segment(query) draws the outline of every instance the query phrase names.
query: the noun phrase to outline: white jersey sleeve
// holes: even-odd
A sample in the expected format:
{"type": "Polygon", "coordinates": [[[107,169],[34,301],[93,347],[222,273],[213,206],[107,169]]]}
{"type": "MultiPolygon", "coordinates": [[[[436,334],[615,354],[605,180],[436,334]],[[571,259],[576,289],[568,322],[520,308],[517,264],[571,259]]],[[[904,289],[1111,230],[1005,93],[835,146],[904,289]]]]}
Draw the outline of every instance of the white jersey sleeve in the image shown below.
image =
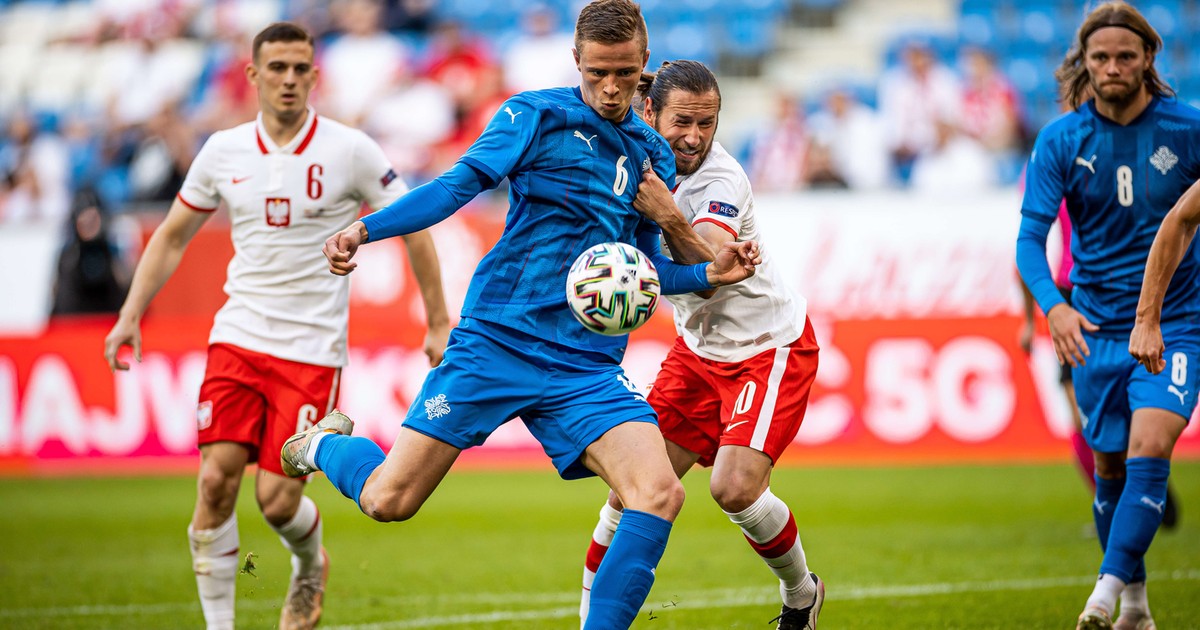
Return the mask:
{"type": "Polygon", "coordinates": [[[190,166],[187,175],[178,195],[179,199],[187,206],[195,210],[207,212],[216,210],[220,202],[220,198],[216,185],[216,163],[220,158],[220,151],[219,147],[222,142],[220,135],[227,132],[217,132],[206,141],[190,166]]]}
{"type": "Polygon", "coordinates": [[[381,209],[409,191],[407,183],[396,173],[381,147],[363,132],[357,130],[353,155],[353,167],[354,185],[363,200],[372,211],[381,209]]]}

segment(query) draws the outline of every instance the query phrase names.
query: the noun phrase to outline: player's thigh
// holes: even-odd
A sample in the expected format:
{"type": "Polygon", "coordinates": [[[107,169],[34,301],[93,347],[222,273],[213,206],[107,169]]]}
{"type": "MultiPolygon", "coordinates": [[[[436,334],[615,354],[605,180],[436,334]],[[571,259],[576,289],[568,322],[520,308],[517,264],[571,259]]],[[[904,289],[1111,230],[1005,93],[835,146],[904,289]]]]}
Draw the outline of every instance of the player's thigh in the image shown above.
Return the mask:
{"type": "Polygon", "coordinates": [[[341,372],[340,368],[314,365],[270,357],[266,357],[264,361],[268,368],[264,370],[266,376],[262,391],[267,404],[266,420],[258,442],[259,452],[258,463],[260,468],[285,478],[280,461],[280,453],[284,442],[296,433],[307,430],[332,410],[337,400],[337,393],[341,372]]]}
{"type": "Polygon", "coordinates": [[[214,344],[209,347],[205,375],[201,384],[196,415],[199,446],[224,442],[231,442],[243,445],[249,451],[249,462],[256,459],[259,440],[266,420],[266,400],[262,393],[264,381],[255,363],[261,355],[256,356],[239,348],[225,344],[214,344]]]}
{"type": "MultiPolygon", "coordinates": [[[[1200,376],[1200,332],[1164,330],[1163,337],[1165,350],[1163,356],[1167,367],[1158,374],[1151,374],[1143,368],[1132,369],[1128,398],[1130,408],[1134,410],[1150,407],[1172,412],[1186,419],[1190,417],[1197,404],[1197,380],[1200,376]]],[[[1130,357],[1130,361],[1136,365],[1136,361],[1130,357]]]]}
{"type": "Polygon", "coordinates": [[[720,446],[744,446],[765,453],[773,462],[777,460],[794,439],[803,421],[817,370],[818,352],[815,343],[809,343],[804,338],[791,345],[766,351],[737,364],[731,364],[722,382],[724,427],[720,437],[720,446]]]}
{"type": "Polygon", "coordinates": [[[581,460],[589,469],[602,478],[617,495],[626,508],[648,512],[672,521],[683,503],[683,489],[667,457],[664,442],[660,433],[653,423],[632,421],[616,425],[586,447],[581,460]]]}
{"type": "Polygon", "coordinates": [[[600,473],[582,460],[586,449],[609,431],[625,423],[646,424],[655,434],[655,453],[667,470],[671,471],[653,410],[646,401],[645,397],[616,364],[590,364],[571,370],[558,369],[544,374],[544,393],[536,405],[522,411],[520,415],[532,435],[538,440],[564,480],[585,477],[600,473]]]}
{"type": "Polygon", "coordinates": [[[1081,416],[1082,434],[1092,450],[1105,453],[1124,453],[1128,446],[1131,411],[1129,403],[1130,378],[1137,364],[1128,353],[1128,340],[1084,334],[1085,340],[1091,352],[1084,363],[1072,369],[1076,400],[1081,416]]]}
{"type": "Polygon", "coordinates": [[[471,328],[469,320],[453,329],[442,363],[428,373],[425,380],[410,406],[403,424],[407,428],[461,450],[482,444],[500,425],[519,414],[523,409],[541,396],[547,376],[538,370],[520,350],[504,340],[471,328]]]}
{"type": "Polygon", "coordinates": [[[679,337],[663,362],[647,400],[656,413],[660,429],[667,440],[695,454],[704,465],[710,465],[718,447],[721,428],[721,401],[719,392],[703,360],[690,351],[679,337]]]}

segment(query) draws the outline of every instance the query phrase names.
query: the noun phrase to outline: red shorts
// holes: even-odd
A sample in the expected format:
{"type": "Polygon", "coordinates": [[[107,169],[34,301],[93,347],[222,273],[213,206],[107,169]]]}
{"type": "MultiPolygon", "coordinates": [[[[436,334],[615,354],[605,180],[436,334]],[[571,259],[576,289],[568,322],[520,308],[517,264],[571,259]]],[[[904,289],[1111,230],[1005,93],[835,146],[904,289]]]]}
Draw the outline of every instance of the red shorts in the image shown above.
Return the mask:
{"type": "Polygon", "coordinates": [[[260,468],[283,475],[278,454],[287,438],[310,427],[333,409],[336,402],[341,369],[289,361],[227,344],[216,343],[209,346],[205,378],[201,386],[196,416],[199,445],[223,441],[238,442],[249,448],[251,462],[258,461],[260,468]]]}
{"type": "Polygon", "coordinates": [[[802,336],[790,345],[765,351],[746,360],[734,363],[718,362],[696,356],[679,337],[665,359],[647,400],[658,414],[661,431],[667,439],[700,455],[699,463],[704,466],[712,466],[719,447],[726,445],[746,446],[765,453],[774,463],[793,440],[802,422],[817,369],[819,350],[811,323],[807,321],[802,336]]]}

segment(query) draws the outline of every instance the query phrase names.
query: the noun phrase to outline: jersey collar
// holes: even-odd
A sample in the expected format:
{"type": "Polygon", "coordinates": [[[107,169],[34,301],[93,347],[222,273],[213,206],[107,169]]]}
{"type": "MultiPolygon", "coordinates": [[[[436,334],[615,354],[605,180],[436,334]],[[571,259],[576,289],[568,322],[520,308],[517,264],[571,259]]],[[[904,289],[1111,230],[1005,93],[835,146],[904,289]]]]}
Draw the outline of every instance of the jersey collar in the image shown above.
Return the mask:
{"type": "Polygon", "coordinates": [[[312,107],[308,107],[305,122],[294,137],[285,146],[278,147],[266,132],[263,123],[261,111],[257,116],[255,129],[257,145],[262,154],[279,153],[290,153],[300,156],[310,143],[315,133],[318,122],[318,117],[312,107]]]}

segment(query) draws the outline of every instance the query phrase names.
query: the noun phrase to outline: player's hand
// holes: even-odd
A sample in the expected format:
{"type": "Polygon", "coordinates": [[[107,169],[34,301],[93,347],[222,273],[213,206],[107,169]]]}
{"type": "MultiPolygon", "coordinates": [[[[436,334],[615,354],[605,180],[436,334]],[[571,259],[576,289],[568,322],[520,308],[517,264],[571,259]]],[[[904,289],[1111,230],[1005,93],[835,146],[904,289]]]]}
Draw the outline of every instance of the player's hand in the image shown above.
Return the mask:
{"type": "Polygon", "coordinates": [[[451,328],[447,325],[441,325],[439,326],[430,326],[427,330],[424,341],[424,352],[429,359],[430,367],[437,367],[442,361],[448,341],[448,336],[451,328]]]}
{"type": "Polygon", "coordinates": [[[1091,322],[1079,312],[1064,302],[1053,307],[1047,315],[1047,319],[1056,354],[1060,365],[1065,363],[1077,368],[1086,363],[1086,357],[1091,354],[1083,335],[1083,331],[1094,332],[1099,330],[1099,326],[1091,322]]]}
{"type": "Polygon", "coordinates": [[[1129,346],[1129,353],[1152,374],[1160,374],[1165,368],[1165,361],[1163,357],[1165,349],[1160,327],[1157,322],[1148,322],[1137,320],[1131,334],[1129,346]]]}
{"type": "Polygon", "coordinates": [[[1034,324],[1032,320],[1026,320],[1020,329],[1018,341],[1019,345],[1023,352],[1027,355],[1031,354],[1033,335],[1034,337],[1034,324]]]}
{"type": "Polygon", "coordinates": [[[762,261],[760,250],[757,241],[728,241],[722,245],[714,260],[707,268],[707,278],[710,284],[715,287],[737,283],[754,275],[756,268],[762,261]]]}
{"type": "Polygon", "coordinates": [[[105,339],[105,359],[111,370],[116,371],[124,371],[129,369],[130,365],[117,359],[122,346],[131,346],[135,360],[140,363],[142,359],[142,343],[139,322],[135,320],[121,317],[107,335],[105,339]]]}
{"type": "Polygon", "coordinates": [[[366,232],[365,225],[360,221],[355,221],[351,225],[327,239],[323,248],[323,252],[328,260],[331,273],[341,276],[347,275],[356,268],[357,264],[351,261],[358,248],[366,239],[366,232]]]}
{"type": "Polygon", "coordinates": [[[643,178],[633,203],[634,208],[646,217],[660,225],[679,213],[671,192],[666,185],[656,174],[653,169],[647,169],[643,174],[643,178]]]}

